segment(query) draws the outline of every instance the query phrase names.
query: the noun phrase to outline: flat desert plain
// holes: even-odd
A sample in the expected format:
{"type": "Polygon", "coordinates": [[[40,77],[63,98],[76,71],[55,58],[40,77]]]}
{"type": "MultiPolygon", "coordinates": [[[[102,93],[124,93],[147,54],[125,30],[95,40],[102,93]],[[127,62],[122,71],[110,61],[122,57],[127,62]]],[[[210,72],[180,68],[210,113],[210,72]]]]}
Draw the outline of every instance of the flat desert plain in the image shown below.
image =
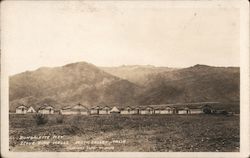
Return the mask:
{"type": "Polygon", "coordinates": [[[198,115],[132,115],[128,116],[120,115],[92,116],[90,115],[86,116],[70,115],[72,116],[50,115],[47,116],[47,123],[38,125],[33,115],[25,115],[9,114],[10,128],[9,135],[10,145],[10,151],[40,151],[53,152],[57,151],[72,152],[88,152],[99,151],[116,152],[120,151],[125,152],[206,152],[238,152],[240,147],[239,124],[239,115],[228,116],[222,115],[208,115],[204,114],[198,115]]]}

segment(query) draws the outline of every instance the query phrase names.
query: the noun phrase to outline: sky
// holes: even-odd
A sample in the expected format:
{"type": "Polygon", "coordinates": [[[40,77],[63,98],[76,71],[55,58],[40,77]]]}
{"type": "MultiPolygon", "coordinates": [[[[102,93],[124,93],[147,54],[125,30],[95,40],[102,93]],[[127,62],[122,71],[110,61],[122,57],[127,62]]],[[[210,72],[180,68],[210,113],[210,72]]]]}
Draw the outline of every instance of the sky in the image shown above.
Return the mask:
{"type": "Polygon", "coordinates": [[[10,75],[29,70],[34,70],[40,67],[48,67],[61,66],[70,63],[85,61],[100,66],[139,65],[149,65],[173,67],[188,67],[197,64],[202,64],[214,66],[239,66],[240,62],[239,27],[239,10],[235,8],[225,7],[195,7],[191,6],[187,7],[171,7],[166,2],[162,1],[155,2],[151,1],[136,2],[128,1],[118,1],[120,2],[108,1],[104,2],[98,1],[93,2],[89,1],[61,1],[57,2],[53,1],[4,1],[1,6],[2,40],[2,51],[10,75]]]}

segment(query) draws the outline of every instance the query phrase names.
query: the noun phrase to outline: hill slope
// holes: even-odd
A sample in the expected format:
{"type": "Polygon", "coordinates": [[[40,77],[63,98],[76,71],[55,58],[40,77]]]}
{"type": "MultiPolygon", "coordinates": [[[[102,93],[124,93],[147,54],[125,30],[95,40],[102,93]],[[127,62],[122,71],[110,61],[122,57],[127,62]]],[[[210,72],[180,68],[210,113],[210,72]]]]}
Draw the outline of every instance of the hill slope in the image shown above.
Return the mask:
{"type": "Polygon", "coordinates": [[[129,81],[141,86],[144,86],[145,84],[148,80],[151,75],[155,75],[162,72],[170,72],[174,70],[176,70],[176,68],[162,67],[157,67],[150,65],[122,65],[124,66],[112,67],[99,67],[103,70],[106,71],[106,72],[118,77],[129,81]]]}
{"type": "Polygon", "coordinates": [[[80,102],[87,105],[112,104],[123,104],[125,100],[129,103],[134,102],[134,97],[138,87],[134,84],[127,81],[111,75],[101,70],[95,66],[88,63],[82,62],[80,63],[75,63],[66,65],[61,67],[49,68],[41,68],[35,71],[29,72],[29,71],[10,77],[10,102],[13,102],[12,106],[17,106],[13,104],[22,101],[25,103],[27,102],[30,104],[35,104],[48,100],[53,103],[64,104],[70,104],[80,102]]]}
{"type": "Polygon", "coordinates": [[[146,82],[147,86],[143,92],[138,96],[139,100],[138,99],[139,104],[158,104],[162,103],[195,102],[205,102],[210,101],[221,102],[225,103],[229,105],[228,103],[238,103],[234,106],[239,106],[240,82],[239,68],[231,67],[227,68],[223,67],[213,67],[202,65],[195,65],[195,66],[164,73],[160,73],[156,75],[152,75],[147,83],[146,82]]]}

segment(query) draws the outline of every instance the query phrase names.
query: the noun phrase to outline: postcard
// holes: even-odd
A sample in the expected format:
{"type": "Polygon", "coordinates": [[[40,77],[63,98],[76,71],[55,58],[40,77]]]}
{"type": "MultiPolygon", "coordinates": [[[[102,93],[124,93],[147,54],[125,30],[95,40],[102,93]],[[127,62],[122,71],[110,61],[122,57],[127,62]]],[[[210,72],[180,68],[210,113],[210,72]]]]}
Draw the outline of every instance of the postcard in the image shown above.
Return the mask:
{"type": "Polygon", "coordinates": [[[2,1],[1,6],[1,148],[2,157],[194,157],[249,157],[249,53],[249,4],[247,0],[233,1],[161,1],[92,1],[2,1]]]}

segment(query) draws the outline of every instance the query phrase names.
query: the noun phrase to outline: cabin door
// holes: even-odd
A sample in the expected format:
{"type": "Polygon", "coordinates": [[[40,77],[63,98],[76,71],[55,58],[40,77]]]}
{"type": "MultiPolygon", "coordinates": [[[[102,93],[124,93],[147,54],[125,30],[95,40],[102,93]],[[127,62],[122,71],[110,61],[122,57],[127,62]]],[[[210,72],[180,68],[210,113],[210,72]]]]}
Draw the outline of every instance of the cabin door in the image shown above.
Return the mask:
{"type": "Polygon", "coordinates": [[[174,114],[178,114],[178,111],[175,109],[173,109],[173,112],[174,114]]]}
{"type": "Polygon", "coordinates": [[[139,114],[139,109],[137,109],[137,114],[139,114]]]}

